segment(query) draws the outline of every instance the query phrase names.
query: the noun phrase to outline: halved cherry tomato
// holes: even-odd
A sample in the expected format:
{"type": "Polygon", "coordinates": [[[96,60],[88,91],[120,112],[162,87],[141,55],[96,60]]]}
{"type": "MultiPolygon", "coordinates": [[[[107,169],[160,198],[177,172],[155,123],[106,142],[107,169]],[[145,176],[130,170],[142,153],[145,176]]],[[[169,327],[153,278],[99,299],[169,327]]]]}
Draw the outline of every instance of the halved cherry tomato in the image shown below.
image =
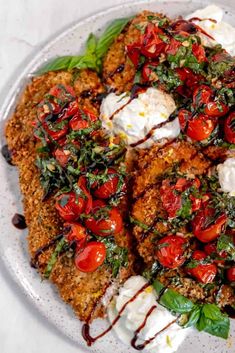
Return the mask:
{"type": "Polygon", "coordinates": [[[80,242],[86,240],[87,235],[85,227],[83,227],[80,223],[72,222],[68,222],[64,223],[64,228],[69,230],[65,234],[66,239],[70,242],[77,241],[75,242],[80,242]]]}
{"type": "Polygon", "coordinates": [[[209,101],[206,106],[204,111],[206,115],[207,115],[210,117],[221,117],[225,115],[229,111],[229,107],[222,102],[218,101],[209,101]]]}
{"type": "Polygon", "coordinates": [[[86,227],[95,234],[100,236],[107,237],[105,236],[115,235],[119,233],[123,230],[123,224],[122,217],[117,208],[113,207],[107,206],[105,202],[100,200],[94,200],[92,208],[92,213],[91,217],[86,219],[85,222],[86,227]]]}
{"type": "Polygon", "coordinates": [[[60,215],[63,219],[67,221],[71,221],[76,220],[85,209],[86,204],[86,200],[82,197],[78,197],[74,192],[70,192],[68,193],[64,193],[57,197],[55,206],[60,215]]]}
{"type": "Polygon", "coordinates": [[[73,116],[74,115],[78,113],[79,109],[79,105],[77,100],[73,100],[75,101],[70,102],[67,107],[64,108],[60,114],[60,118],[64,119],[63,120],[73,116]]]}
{"type": "Polygon", "coordinates": [[[175,235],[168,235],[159,240],[157,244],[157,249],[155,253],[155,256],[162,266],[169,268],[176,268],[180,266],[184,263],[186,259],[184,255],[187,242],[185,238],[175,235]]]}
{"type": "Polygon", "coordinates": [[[83,110],[79,110],[77,114],[73,116],[74,117],[70,120],[69,125],[70,126],[72,130],[77,131],[82,129],[89,128],[93,122],[95,122],[98,118],[95,114],[88,110],[89,109],[84,108],[83,110]]]}
{"type": "Polygon", "coordinates": [[[188,136],[194,140],[199,141],[205,140],[205,139],[209,138],[215,127],[215,123],[204,115],[202,114],[198,114],[198,115],[194,117],[190,120],[188,121],[188,125],[186,133],[188,136]]]}
{"type": "Polygon", "coordinates": [[[187,123],[187,122],[190,118],[192,114],[191,112],[185,109],[180,109],[178,113],[178,118],[180,123],[181,129],[183,132],[186,127],[187,123]]]}
{"type": "Polygon", "coordinates": [[[194,34],[198,32],[200,32],[204,34],[210,38],[214,40],[215,39],[211,36],[199,26],[192,22],[187,20],[181,19],[179,20],[178,20],[172,24],[171,25],[172,29],[176,30],[174,31],[179,31],[181,35],[186,33],[190,34],[194,34]]]}
{"type": "Polygon", "coordinates": [[[158,66],[160,64],[156,62],[150,62],[148,63],[147,63],[143,66],[142,73],[143,80],[147,82],[152,81],[156,81],[158,80],[158,76],[157,75],[154,71],[154,68],[158,66]]]}
{"type": "Polygon", "coordinates": [[[233,144],[235,144],[235,112],[232,112],[225,121],[224,129],[225,135],[226,140],[230,143],[233,144]]]}
{"type": "Polygon", "coordinates": [[[105,260],[106,256],[106,249],[105,245],[101,242],[92,241],[87,244],[82,251],[77,253],[75,256],[75,264],[78,270],[82,271],[83,272],[94,272],[98,267],[102,265],[105,260]]]}
{"type": "Polygon", "coordinates": [[[136,43],[128,45],[127,44],[126,49],[127,55],[135,67],[137,67],[139,62],[140,54],[141,44],[139,43],[136,43]]]}
{"type": "Polygon", "coordinates": [[[213,91],[209,86],[205,85],[200,85],[194,90],[193,95],[193,104],[198,107],[202,106],[202,105],[206,104],[212,99],[213,95],[213,91]]]}
{"type": "Polygon", "coordinates": [[[82,191],[86,198],[86,202],[85,211],[86,214],[90,213],[90,212],[92,208],[92,197],[90,193],[87,188],[87,181],[85,177],[84,176],[80,176],[78,181],[78,185],[82,191]]]}
{"type": "Polygon", "coordinates": [[[165,52],[166,54],[175,55],[177,52],[180,46],[182,46],[182,43],[179,41],[173,38],[171,38],[170,41],[170,43],[166,45],[165,52]]]}
{"type": "Polygon", "coordinates": [[[60,101],[64,103],[67,102],[74,100],[76,95],[74,89],[71,87],[72,86],[59,84],[51,88],[49,92],[49,95],[54,97],[58,99],[60,101]]]}
{"type": "Polygon", "coordinates": [[[202,63],[207,61],[205,50],[203,46],[195,43],[193,44],[192,45],[192,52],[193,54],[196,58],[199,63],[202,63]]]}
{"type": "MultiPolygon", "coordinates": [[[[217,247],[215,242],[211,243],[209,243],[204,246],[204,250],[208,256],[213,256],[211,257],[218,256],[224,258],[228,257],[227,256],[226,252],[224,251],[219,252],[217,251],[217,247]]],[[[224,264],[224,260],[215,260],[213,261],[217,264],[224,264]]]]}
{"type": "Polygon", "coordinates": [[[178,87],[177,87],[176,91],[180,94],[186,97],[191,97],[193,91],[199,84],[205,80],[203,76],[199,74],[194,73],[191,69],[184,67],[182,68],[176,68],[175,70],[178,75],[180,79],[183,83],[184,84],[178,87]]]}
{"type": "Polygon", "coordinates": [[[215,209],[212,208],[208,206],[204,208],[199,211],[198,212],[192,221],[193,233],[197,239],[204,243],[210,242],[214,240],[218,237],[221,232],[223,227],[227,221],[227,217],[224,213],[215,219],[212,218],[214,217],[215,213],[215,209]],[[211,219],[213,219],[212,225],[207,226],[207,222],[211,219]]]}
{"type": "Polygon", "coordinates": [[[228,271],[226,271],[227,279],[231,282],[235,282],[235,266],[232,267],[226,270],[228,271]]]}
{"type": "Polygon", "coordinates": [[[164,34],[164,32],[158,27],[152,23],[149,23],[145,30],[142,43],[141,52],[143,55],[149,58],[155,58],[161,54],[164,50],[167,44],[163,42],[163,41],[159,36],[159,34],[164,34]]]}
{"type": "Polygon", "coordinates": [[[175,185],[171,185],[170,181],[168,179],[164,179],[166,180],[163,180],[162,185],[160,189],[161,200],[163,204],[164,209],[167,211],[169,217],[172,218],[176,217],[177,213],[180,209],[182,205],[182,203],[181,196],[175,192],[175,185]]]}
{"type": "Polygon", "coordinates": [[[69,158],[71,154],[72,153],[68,150],[61,148],[57,148],[54,153],[56,159],[61,166],[64,167],[67,165],[69,158]]]}
{"type": "MultiPolygon", "coordinates": [[[[191,268],[186,267],[186,271],[200,282],[205,284],[213,282],[215,277],[217,273],[217,266],[214,264],[202,264],[198,263],[195,267],[191,268]]],[[[192,256],[193,260],[200,261],[204,260],[206,257],[206,253],[202,251],[198,250],[195,250],[192,256]]]]}
{"type": "Polygon", "coordinates": [[[94,192],[94,195],[98,198],[103,199],[107,199],[115,194],[117,191],[119,180],[118,172],[115,169],[109,168],[107,172],[109,179],[102,184],[98,186],[94,192]]]}

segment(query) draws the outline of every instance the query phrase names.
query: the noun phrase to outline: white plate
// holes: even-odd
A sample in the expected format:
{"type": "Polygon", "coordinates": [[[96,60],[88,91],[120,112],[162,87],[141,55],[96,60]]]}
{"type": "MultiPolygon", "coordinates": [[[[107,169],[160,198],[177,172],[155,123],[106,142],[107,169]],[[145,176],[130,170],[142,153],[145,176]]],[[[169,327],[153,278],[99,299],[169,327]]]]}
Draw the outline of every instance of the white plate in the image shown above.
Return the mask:
{"type": "MultiPolygon", "coordinates": [[[[88,349],[81,336],[81,324],[75,316],[69,306],[64,304],[60,299],[53,286],[47,281],[42,282],[35,270],[30,267],[26,240],[27,231],[22,232],[13,227],[11,219],[15,212],[22,212],[21,197],[19,189],[17,169],[7,165],[0,155],[0,176],[1,186],[0,209],[0,227],[1,231],[0,242],[0,254],[10,275],[19,285],[44,316],[60,330],[78,344],[79,352],[109,353],[113,351],[119,353],[137,352],[130,347],[125,346],[111,333],[88,349]]],[[[90,32],[99,33],[112,19],[129,16],[144,9],[148,9],[165,13],[171,16],[188,14],[198,8],[206,5],[209,1],[189,1],[185,0],[171,1],[149,1],[145,0],[115,7],[88,18],[69,28],[51,41],[35,55],[34,59],[20,72],[18,78],[13,80],[14,84],[7,93],[0,110],[0,123],[2,127],[14,108],[16,100],[31,73],[35,71],[44,61],[58,55],[70,55],[75,54],[75,47],[78,52],[82,50],[85,40],[90,32]]],[[[234,342],[231,337],[226,341],[201,333],[193,331],[180,348],[181,353],[228,353],[234,352],[234,342]]],[[[225,20],[235,25],[235,8],[221,5],[225,12],[225,20]]],[[[94,326],[94,331],[101,331],[105,324],[102,320],[97,320],[94,326]]],[[[235,321],[233,320],[231,332],[231,336],[235,337],[235,321]]],[[[3,128],[1,134],[1,145],[4,144],[3,128]]]]}

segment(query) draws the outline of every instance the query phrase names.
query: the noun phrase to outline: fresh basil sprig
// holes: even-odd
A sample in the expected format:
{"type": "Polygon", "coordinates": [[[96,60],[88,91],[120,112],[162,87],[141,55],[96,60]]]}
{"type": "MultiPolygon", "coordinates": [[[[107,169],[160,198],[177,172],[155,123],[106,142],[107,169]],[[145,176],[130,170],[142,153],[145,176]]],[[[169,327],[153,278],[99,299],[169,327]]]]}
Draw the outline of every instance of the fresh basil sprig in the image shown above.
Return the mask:
{"type": "MultiPolygon", "coordinates": [[[[169,310],[175,313],[183,314],[187,314],[187,321],[184,325],[184,327],[194,326],[197,330],[206,332],[212,335],[227,339],[228,337],[230,326],[230,321],[227,315],[222,313],[218,307],[214,304],[195,304],[187,298],[173,290],[168,288],[163,293],[160,297],[159,303],[165,307],[169,310]]],[[[164,286],[158,281],[156,279],[153,283],[153,285],[158,295],[164,290],[164,286]]]]}
{"type": "Polygon", "coordinates": [[[85,52],[83,55],[73,56],[65,56],[59,57],[51,61],[38,70],[36,74],[42,74],[51,71],[65,70],[80,69],[92,69],[98,72],[101,70],[101,61],[104,56],[115,39],[122,31],[131,18],[123,18],[114,20],[107,28],[98,40],[95,35],[91,33],[87,39],[85,52]]]}

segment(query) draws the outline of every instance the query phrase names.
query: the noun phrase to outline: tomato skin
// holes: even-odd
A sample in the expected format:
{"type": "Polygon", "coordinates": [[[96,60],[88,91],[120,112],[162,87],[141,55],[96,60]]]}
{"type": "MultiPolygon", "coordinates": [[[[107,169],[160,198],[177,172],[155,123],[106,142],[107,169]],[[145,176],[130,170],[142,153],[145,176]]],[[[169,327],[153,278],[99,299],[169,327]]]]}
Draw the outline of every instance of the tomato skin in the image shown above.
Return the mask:
{"type": "MultiPolygon", "coordinates": [[[[117,208],[115,207],[110,208],[112,209],[105,211],[107,218],[99,217],[101,218],[95,219],[95,218],[91,216],[92,217],[86,219],[85,222],[86,227],[96,235],[98,235],[104,237],[119,234],[123,229],[123,224],[122,217],[117,208]]],[[[107,207],[106,203],[101,200],[95,200],[94,202],[93,200],[92,210],[91,210],[93,215],[94,214],[101,209],[107,207]]]]}
{"type": "Polygon", "coordinates": [[[67,85],[56,85],[50,89],[49,94],[50,95],[56,98],[61,101],[66,102],[71,101],[74,99],[76,95],[74,90],[71,86],[67,85]]]}
{"type": "Polygon", "coordinates": [[[142,76],[143,80],[147,82],[152,81],[156,81],[159,79],[154,71],[154,67],[156,67],[160,64],[157,62],[149,62],[144,65],[142,71],[142,76]]]}
{"type": "MultiPolygon", "coordinates": [[[[204,247],[204,250],[208,256],[218,255],[219,256],[226,259],[227,255],[225,251],[218,252],[217,250],[217,247],[215,242],[211,243],[207,243],[204,247]]],[[[215,263],[223,265],[225,261],[223,260],[214,260],[215,263]]]]}
{"type": "Polygon", "coordinates": [[[167,212],[169,217],[172,218],[176,217],[178,210],[180,210],[182,204],[181,197],[181,196],[176,194],[175,191],[175,185],[171,185],[169,180],[165,179],[164,181],[163,179],[162,185],[160,189],[161,200],[163,204],[163,206],[167,212]]]}
{"type": "Polygon", "coordinates": [[[99,186],[98,186],[94,192],[94,196],[101,199],[107,199],[109,198],[117,192],[118,182],[119,184],[119,177],[116,175],[118,174],[116,170],[109,168],[107,173],[110,175],[110,179],[99,186]],[[112,175],[113,173],[113,177],[112,175]]]}
{"type": "Polygon", "coordinates": [[[135,68],[136,66],[137,68],[139,61],[140,56],[140,52],[141,44],[139,43],[135,43],[126,46],[127,55],[133,64],[135,68]]]}
{"type": "Polygon", "coordinates": [[[221,102],[212,101],[208,102],[206,106],[204,111],[206,115],[207,115],[210,117],[221,117],[228,113],[229,109],[229,107],[222,102],[221,102]]]}
{"type": "Polygon", "coordinates": [[[212,217],[215,211],[211,208],[208,207],[198,211],[192,222],[193,232],[193,233],[197,239],[204,243],[210,242],[214,240],[219,236],[221,232],[223,227],[227,220],[227,218],[226,214],[222,214],[215,220],[213,224],[209,226],[205,229],[203,229],[205,224],[208,217],[212,217]]]}
{"type": "Polygon", "coordinates": [[[192,114],[191,112],[185,109],[180,109],[178,113],[178,117],[180,124],[182,132],[183,131],[185,130],[187,123],[187,122],[190,118],[192,114]]]}
{"type": "Polygon", "coordinates": [[[101,242],[91,241],[93,242],[90,242],[84,247],[82,251],[77,253],[75,256],[75,267],[82,272],[94,272],[98,267],[102,265],[105,260],[106,256],[106,249],[105,245],[101,242]]]}
{"type": "Polygon", "coordinates": [[[168,235],[159,240],[157,244],[157,249],[155,253],[155,256],[162,266],[173,269],[178,267],[182,265],[185,261],[186,258],[184,257],[185,247],[187,243],[186,239],[176,235],[168,235]]]}
{"type": "Polygon", "coordinates": [[[200,107],[200,106],[208,103],[211,99],[213,95],[213,91],[212,90],[209,86],[205,85],[200,85],[194,90],[193,95],[193,104],[198,107],[200,107]]]}
{"type": "Polygon", "coordinates": [[[235,144],[235,126],[234,128],[235,122],[235,112],[232,112],[225,121],[224,129],[225,135],[226,140],[230,143],[233,144],[235,144]]]}
{"type": "Polygon", "coordinates": [[[205,140],[205,139],[209,138],[215,127],[215,123],[210,119],[208,119],[205,115],[201,114],[198,114],[198,115],[191,119],[188,123],[188,127],[186,132],[189,137],[194,140],[199,141],[205,140]]]}
{"type": "Polygon", "coordinates": [[[93,122],[97,121],[98,117],[93,113],[87,109],[85,107],[83,110],[79,110],[79,112],[75,115],[73,117],[70,121],[69,124],[70,128],[74,131],[77,131],[82,129],[89,128],[92,124],[93,122]],[[83,118],[84,114],[86,117],[86,119],[83,118]]]}
{"type": "Polygon", "coordinates": [[[63,167],[65,167],[67,164],[70,156],[70,152],[69,150],[65,150],[62,148],[57,148],[54,153],[54,155],[59,164],[63,167]]]}
{"type": "Polygon", "coordinates": [[[76,241],[78,242],[85,241],[87,236],[86,231],[86,230],[80,223],[74,222],[65,222],[64,225],[64,229],[68,228],[69,230],[65,235],[66,239],[70,242],[76,241]]]}
{"type": "Polygon", "coordinates": [[[85,177],[83,176],[81,176],[78,181],[78,185],[84,194],[86,198],[86,203],[85,208],[84,210],[86,214],[89,214],[92,208],[92,197],[90,193],[87,188],[87,181],[85,177]]]}
{"type": "Polygon", "coordinates": [[[79,105],[77,100],[73,100],[75,101],[70,102],[66,108],[61,112],[60,116],[63,120],[66,119],[67,119],[72,116],[78,113],[79,109],[79,105]]]}
{"type": "Polygon", "coordinates": [[[192,46],[192,52],[193,54],[196,58],[199,63],[202,63],[207,61],[206,54],[204,49],[203,46],[195,43],[192,46]]]}
{"type": "MultiPolygon", "coordinates": [[[[199,263],[196,267],[190,268],[186,268],[187,273],[191,275],[195,278],[201,283],[207,284],[208,283],[212,283],[217,273],[217,266],[214,264],[201,264],[199,263]]],[[[197,261],[200,261],[206,258],[206,253],[202,251],[198,250],[197,250],[192,254],[192,258],[197,261]]]]}
{"type": "Polygon", "coordinates": [[[68,193],[64,193],[57,197],[55,207],[59,213],[61,217],[62,218],[67,221],[73,221],[77,219],[84,210],[85,208],[86,203],[83,197],[76,197],[76,195],[73,191],[68,193]],[[64,200],[65,204],[63,206],[63,202],[64,200]]]}
{"type": "Polygon", "coordinates": [[[173,38],[171,38],[170,43],[166,45],[165,52],[166,54],[175,55],[177,52],[180,46],[182,46],[182,43],[173,38]]]}
{"type": "Polygon", "coordinates": [[[160,40],[159,34],[164,34],[162,30],[153,24],[149,23],[146,28],[143,37],[141,49],[141,53],[145,56],[149,58],[155,58],[161,54],[164,50],[166,46],[166,42],[165,44],[161,38],[160,40]]]}
{"type": "Polygon", "coordinates": [[[231,267],[232,268],[227,269],[226,273],[227,279],[231,282],[235,282],[235,266],[231,267]]]}

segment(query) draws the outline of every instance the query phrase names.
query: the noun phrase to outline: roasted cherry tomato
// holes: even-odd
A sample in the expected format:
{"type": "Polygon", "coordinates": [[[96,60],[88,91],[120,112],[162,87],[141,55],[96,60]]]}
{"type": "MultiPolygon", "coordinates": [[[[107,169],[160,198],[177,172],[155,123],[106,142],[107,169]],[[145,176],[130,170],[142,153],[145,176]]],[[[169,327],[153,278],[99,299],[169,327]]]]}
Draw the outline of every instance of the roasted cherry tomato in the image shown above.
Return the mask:
{"type": "Polygon", "coordinates": [[[210,207],[205,207],[200,210],[196,215],[192,221],[193,233],[201,242],[205,243],[210,242],[216,239],[220,234],[227,220],[227,216],[224,213],[215,219],[214,220],[215,213],[215,209],[214,209],[210,207]],[[208,224],[209,221],[209,226],[208,224]]]}
{"type": "Polygon", "coordinates": [[[217,266],[214,264],[204,264],[200,263],[200,261],[204,260],[206,257],[206,253],[202,251],[198,250],[195,250],[192,256],[192,259],[199,262],[198,264],[193,266],[192,268],[186,267],[186,271],[200,282],[205,284],[213,282],[217,272],[217,266]]]}
{"type": "Polygon", "coordinates": [[[209,101],[206,106],[204,111],[206,115],[207,115],[210,117],[221,117],[228,113],[229,109],[229,107],[222,102],[218,101],[209,101]]]}
{"type": "Polygon", "coordinates": [[[70,192],[68,193],[64,193],[57,197],[55,206],[61,217],[62,218],[67,221],[71,221],[76,220],[85,209],[86,205],[86,201],[85,198],[81,197],[77,197],[75,193],[74,192],[70,192]]]}
{"type": "Polygon", "coordinates": [[[131,61],[134,66],[137,67],[139,62],[140,54],[141,44],[139,43],[135,43],[133,44],[127,45],[126,48],[127,55],[131,61]]]}
{"type": "Polygon", "coordinates": [[[187,122],[190,118],[192,114],[191,112],[185,109],[180,109],[178,113],[178,117],[180,124],[182,132],[183,131],[185,130],[187,123],[187,122]]]}
{"type": "Polygon", "coordinates": [[[149,62],[144,65],[142,71],[142,76],[143,80],[147,82],[152,81],[158,81],[158,77],[154,70],[159,64],[160,63],[154,62],[149,62]]]}
{"type": "Polygon", "coordinates": [[[92,208],[92,197],[90,193],[87,188],[87,181],[85,177],[83,176],[81,176],[78,181],[78,186],[82,191],[85,197],[86,201],[85,212],[86,214],[90,213],[90,212],[92,208]]]}
{"type": "Polygon", "coordinates": [[[67,119],[73,116],[78,113],[79,109],[79,105],[77,100],[75,100],[71,102],[68,104],[69,105],[65,107],[60,114],[60,116],[63,120],[66,119],[67,119]]]}
{"type": "Polygon", "coordinates": [[[49,92],[49,95],[54,97],[57,98],[60,102],[65,103],[74,100],[76,95],[74,90],[71,86],[67,85],[63,85],[59,84],[51,88],[49,92]]]}
{"type": "Polygon", "coordinates": [[[164,32],[158,27],[152,23],[149,23],[146,28],[145,31],[143,38],[141,50],[141,53],[145,56],[149,58],[155,58],[161,54],[164,50],[167,44],[163,42],[163,41],[159,36],[159,34],[164,34],[164,32]]]}
{"type": "Polygon", "coordinates": [[[159,240],[157,244],[157,249],[155,253],[155,256],[162,266],[169,268],[176,268],[180,266],[184,263],[185,259],[184,255],[187,242],[185,239],[179,236],[175,235],[168,235],[159,240]]]}
{"type": "Polygon", "coordinates": [[[203,46],[195,43],[192,46],[192,52],[193,54],[196,58],[199,63],[202,63],[207,61],[206,54],[203,46]]]}
{"type": "Polygon", "coordinates": [[[93,215],[85,220],[86,227],[95,234],[100,236],[107,237],[105,236],[115,235],[119,233],[123,230],[123,223],[121,215],[116,207],[111,207],[106,205],[106,203],[100,200],[94,200],[91,212],[93,215]]]}
{"type": "Polygon", "coordinates": [[[96,115],[87,109],[85,107],[83,110],[79,110],[77,114],[73,116],[74,117],[70,120],[69,125],[72,130],[77,131],[82,129],[89,128],[92,124],[94,122],[98,119],[96,115]]]}
{"type": "Polygon", "coordinates": [[[197,141],[201,141],[206,139],[209,138],[215,127],[215,123],[204,115],[203,114],[199,114],[188,121],[188,125],[186,133],[190,138],[197,141]]]}
{"type": "Polygon", "coordinates": [[[232,144],[235,144],[235,112],[232,112],[225,121],[224,129],[225,135],[225,140],[232,144]]]}
{"type": "Polygon", "coordinates": [[[86,231],[86,230],[80,223],[72,222],[68,222],[64,223],[64,228],[66,232],[65,235],[66,239],[70,242],[76,241],[77,242],[83,242],[85,241],[87,236],[86,231]]]}
{"type": "Polygon", "coordinates": [[[78,270],[82,271],[83,272],[94,272],[98,267],[102,265],[105,260],[106,256],[106,249],[105,245],[101,242],[97,242],[93,241],[87,244],[83,249],[83,250],[78,252],[75,256],[75,264],[78,270]]]}
{"type": "Polygon", "coordinates": [[[194,90],[193,95],[193,104],[198,107],[199,107],[206,104],[212,99],[213,95],[213,91],[209,86],[205,85],[200,85],[194,90]]]}
{"type": "MultiPolygon", "coordinates": [[[[209,243],[204,246],[204,250],[208,256],[212,257],[213,259],[216,256],[224,258],[228,257],[225,251],[218,252],[217,249],[216,243],[214,241],[213,243],[209,243]]],[[[215,263],[223,265],[224,264],[224,260],[216,260],[218,259],[214,260],[215,263]]]]}
{"type": "Polygon", "coordinates": [[[235,282],[235,266],[232,267],[226,270],[228,271],[226,271],[227,279],[231,282],[235,282]]]}
{"type": "Polygon", "coordinates": [[[114,195],[118,190],[118,185],[120,178],[118,175],[118,173],[115,169],[109,168],[107,174],[109,178],[108,180],[101,184],[95,189],[94,194],[97,198],[103,199],[107,199],[114,195]]]}
{"type": "Polygon", "coordinates": [[[164,208],[167,212],[169,217],[172,218],[176,217],[178,211],[180,210],[182,203],[180,194],[175,193],[175,185],[171,185],[170,181],[167,179],[162,181],[162,185],[160,189],[161,200],[164,208]]]}
{"type": "Polygon", "coordinates": [[[64,167],[67,165],[69,158],[71,154],[72,153],[68,150],[61,148],[57,148],[54,153],[56,159],[61,166],[64,167]]]}
{"type": "Polygon", "coordinates": [[[175,70],[176,72],[183,84],[178,87],[177,87],[176,91],[183,96],[187,97],[191,97],[192,93],[197,86],[202,82],[204,81],[204,77],[203,76],[199,74],[195,74],[191,69],[184,67],[182,68],[176,68],[175,70]]]}
{"type": "Polygon", "coordinates": [[[182,46],[182,43],[173,38],[171,38],[170,41],[170,43],[166,45],[165,52],[166,54],[175,55],[177,52],[180,46],[182,46]]]}

